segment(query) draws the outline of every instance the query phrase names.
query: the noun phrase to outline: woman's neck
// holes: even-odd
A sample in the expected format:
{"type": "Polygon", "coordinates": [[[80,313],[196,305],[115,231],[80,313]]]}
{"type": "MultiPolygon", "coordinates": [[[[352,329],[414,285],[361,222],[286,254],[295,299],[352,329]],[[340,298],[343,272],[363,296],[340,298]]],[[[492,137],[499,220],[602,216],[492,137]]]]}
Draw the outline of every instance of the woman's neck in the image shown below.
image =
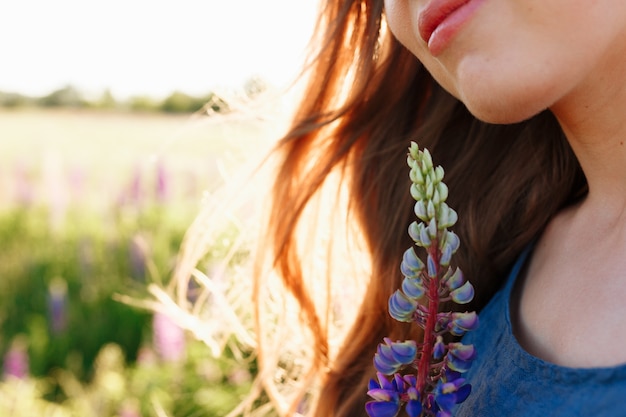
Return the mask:
{"type": "Polygon", "coordinates": [[[568,95],[551,107],[580,163],[589,185],[589,194],[585,202],[585,206],[591,206],[605,217],[617,218],[626,211],[626,63],[623,54],[608,57],[598,66],[598,70],[587,81],[583,82],[568,95]]]}

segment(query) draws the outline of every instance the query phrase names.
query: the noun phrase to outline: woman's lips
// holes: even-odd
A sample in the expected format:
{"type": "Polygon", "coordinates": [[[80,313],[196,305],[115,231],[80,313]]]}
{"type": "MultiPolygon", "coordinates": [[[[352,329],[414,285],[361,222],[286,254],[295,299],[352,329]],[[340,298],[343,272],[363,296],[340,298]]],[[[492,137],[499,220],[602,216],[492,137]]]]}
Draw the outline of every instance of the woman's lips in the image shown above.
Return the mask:
{"type": "Polygon", "coordinates": [[[484,0],[431,0],[420,13],[418,19],[418,26],[419,34],[428,45],[430,50],[433,55],[438,55],[445,47],[464,22],[468,20],[473,13],[484,0]]]}

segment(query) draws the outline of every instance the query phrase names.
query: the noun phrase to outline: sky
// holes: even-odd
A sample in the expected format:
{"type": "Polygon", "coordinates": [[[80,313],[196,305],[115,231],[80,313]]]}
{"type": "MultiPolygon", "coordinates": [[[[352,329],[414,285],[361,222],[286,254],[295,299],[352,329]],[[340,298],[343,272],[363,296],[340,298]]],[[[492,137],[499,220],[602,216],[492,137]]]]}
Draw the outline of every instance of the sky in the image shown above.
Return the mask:
{"type": "Polygon", "coordinates": [[[23,0],[0,0],[0,90],[31,95],[42,95],[71,84],[88,93],[96,94],[108,88],[116,98],[143,95],[163,97],[175,90],[198,95],[225,88],[239,88],[251,76],[260,76],[279,88],[294,77],[304,56],[304,49],[312,30],[317,6],[316,0],[23,0]]]}

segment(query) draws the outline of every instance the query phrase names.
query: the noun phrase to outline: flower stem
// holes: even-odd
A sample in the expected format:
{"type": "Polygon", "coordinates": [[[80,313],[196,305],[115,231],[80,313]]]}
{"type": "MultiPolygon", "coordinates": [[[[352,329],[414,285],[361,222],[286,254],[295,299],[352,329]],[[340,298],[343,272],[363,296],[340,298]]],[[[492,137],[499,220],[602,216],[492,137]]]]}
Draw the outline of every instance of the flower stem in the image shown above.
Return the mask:
{"type": "Polygon", "coordinates": [[[427,296],[426,294],[428,313],[426,323],[424,329],[424,338],[422,354],[418,362],[417,383],[416,387],[422,399],[429,383],[428,378],[430,374],[430,361],[433,356],[433,351],[436,340],[435,329],[439,307],[439,274],[440,268],[439,261],[440,255],[438,249],[438,244],[437,239],[432,241],[427,253],[434,259],[436,273],[434,278],[431,277],[428,281],[427,296]]]}

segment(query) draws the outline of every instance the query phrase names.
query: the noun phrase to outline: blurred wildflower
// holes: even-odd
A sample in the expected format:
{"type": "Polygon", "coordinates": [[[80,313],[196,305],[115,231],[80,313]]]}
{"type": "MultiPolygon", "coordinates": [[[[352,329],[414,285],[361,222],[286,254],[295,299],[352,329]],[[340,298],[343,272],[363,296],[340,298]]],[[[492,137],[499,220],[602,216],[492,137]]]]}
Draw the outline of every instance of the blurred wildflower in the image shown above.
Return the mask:
{"type": "Polygon", "coordinates": [[[139,350],[137,356],[137,363],[143,366],[152,366],[156,364],[157,360],[156,354],[152,348],[148,346],[142,346],[139,350]]]}
{"type": "Polygon", "coordinates": [[[67,327],[67,303],[68,299],[67,294],[67,282],[62,278],[56,277],[50,281],[48,288],[47,300],[50,325],[52,334],[59,334],[65,331],[67,327]]]}
{"type": "Polygon", "coordinates": [[[157,310],[153,317],[153,327],[154,345],[157,352],[161,359],[170,362],[178,362],[183,359],[185,354],[186,342],[184,330],[174,322],[169,316],[157,310]]]}
{"type": "Polygon", "coordinates": [[[159,159],[157,163],[156,170],[156,176],[155,193],[156,199],[158,203],[163,203],[167,202],[169,195],[169,176],[164,163],[163,159],[159,159]]]}
{"type": "Polygon", "coordinates": [[[29,362],[26,339],[22,336],[18,336],[13,340],[9,349],[4,358],[3,365],[3,374],[4,378],[11,377],[21,379],[25,379],[29,373],[29,362]]]}
{"type": "Polygon", "coordinates": [[[250,371],[247,369],[241,368],[237,368],[231,372],[228,376],[228,383],[233,386],[240,386],[246,384],[250,382],[252,378],[250,371]]]}
{"type": "Polygon", "coordinates": [[[148,241],[140,234],[135,234],[131,240],[129,246],[130,273],[132,278],[138,281],[144,281],[147,275],[148,263],[147,265],[150,249],[148,241]]]}
{"type": "Polygon", "coordinates": [[[119,417],[141,417],[140,406],[137,400],[127,399],[123,403],[120,407],[119,412],[119,417]]]}
{"type": "Polygon", "coordinates": [[[82,168],[77,166],[73,166],[70,170],[68,178],[69,189],[72,200],[75,203],[81,202],[85,198],[86,178],[86,174],[82,168]]]}
{"type": "Polygon", "coordinates": [[[470,393],[472,387],[460,376],[469,369],[476,354],[474,347],[457,342],[445,342],[443,336],[447,333],[453,336],[459,336],[478,327],[478,317],[475,312],[450,312],[440,311],[440,303],[450,301],[460,304],[465,304],[471,301],[474,295],[474,288],[464,277],[461,271],[449,266],[453,256],[460,244],[458,236],[447,229],[456,223],[458,214],[445,203],[448,195],[448,187],[443,183],[444,171],[440,166],[434,168],[429,151],[419,151],[417,144],[411,143],[407,162],[410,168],[411,194],[416,201],[414,210],[418,220],[409,225],[409,235],[416,244],[405,252],[400,268],[404,277],[401,287],[389,298],[389,314],[398,321],[415,323],[424,330],[424,340],[419,343],[411,340],[394,342],[386,337],[374,357],[374,365],[379,374],[377,380],[371,380],[368,389],[368,395],[374,400],[366,403],[366,411],[370,417],[395,417],[403,407],[409,417],[427,416],[450,417],[455,405],[465,400],[470,393]],[[415,245],[426,250],[426,263],[419,258],[415,250],[415,245]]]}
{"type": "Polygon", "coordinates": [[[15,169],[14,175],[15,193],[15,200],[20,207],[29,207],[34,203],[35,194],[33,189],[34,187],[28,171],[24,164],[19,164],[15,169]]]}
{"type": "Polygon", "coordinates": [[[69,203],[69,198],[66,183],[66,179],[62,159],[56,154],[50,153],[45,155],[42,168],[43,188],[47,193],[47,201],[50,212],[50,222],[52,230],[60,231],[65,222],[69,203]]]}
{"type": "Polygon", "coordinates": [[[135,206],[139,207],[142,202],[143,197],[143,193],[142,184],[143,182],[141,166],[137,164],[127,186],[125,188],[119,197],[119,204],[122,206],[135,206]]]}

